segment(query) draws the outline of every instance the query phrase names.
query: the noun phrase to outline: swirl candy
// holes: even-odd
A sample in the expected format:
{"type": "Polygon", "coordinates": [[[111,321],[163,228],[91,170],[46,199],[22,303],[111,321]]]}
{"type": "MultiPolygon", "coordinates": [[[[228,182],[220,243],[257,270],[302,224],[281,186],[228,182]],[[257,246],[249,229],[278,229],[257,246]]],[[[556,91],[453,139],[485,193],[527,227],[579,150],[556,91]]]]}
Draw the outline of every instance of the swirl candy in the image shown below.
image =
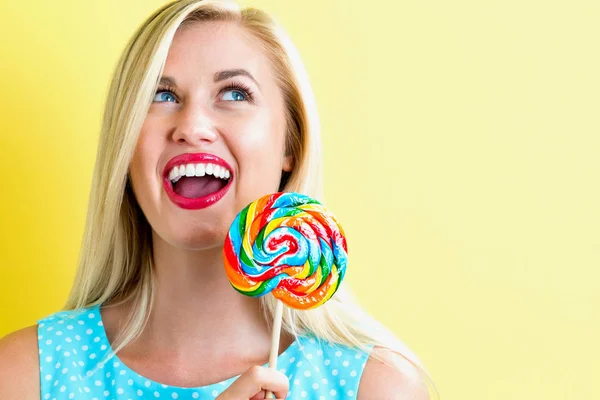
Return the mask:
{"type": "Polygon", "coordinates": [[[226,239],[224,249],[225,269],[231,284],[238,291],[248,296],[257,297],[270,293],[290,307],[297,309],[310,309],[322,305],[335,293],[345,274],[347,259],[347,244],[343,229],[332,214],[317,200],[305,195],[296,193],[275,193],[261,198],[251,203],[238,214],[232,224],[226,239]]]}

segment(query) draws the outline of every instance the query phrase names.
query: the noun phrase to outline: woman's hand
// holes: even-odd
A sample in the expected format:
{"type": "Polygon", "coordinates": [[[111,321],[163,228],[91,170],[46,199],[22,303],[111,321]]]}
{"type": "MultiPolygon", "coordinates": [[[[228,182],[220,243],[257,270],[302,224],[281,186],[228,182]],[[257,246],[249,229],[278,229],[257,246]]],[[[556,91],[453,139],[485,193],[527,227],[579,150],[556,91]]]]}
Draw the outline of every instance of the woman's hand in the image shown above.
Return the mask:
{"type": "Polygon", "coordinates": [[[218,396],[215,400],[255,400],[264,399],[266,390],[273,392],[276,398],[281,400],[285,399],[288,393],[289,383],[287,376],[275,369],[256,366],[249,369],[233,382],[231,386],[218,396]]]}

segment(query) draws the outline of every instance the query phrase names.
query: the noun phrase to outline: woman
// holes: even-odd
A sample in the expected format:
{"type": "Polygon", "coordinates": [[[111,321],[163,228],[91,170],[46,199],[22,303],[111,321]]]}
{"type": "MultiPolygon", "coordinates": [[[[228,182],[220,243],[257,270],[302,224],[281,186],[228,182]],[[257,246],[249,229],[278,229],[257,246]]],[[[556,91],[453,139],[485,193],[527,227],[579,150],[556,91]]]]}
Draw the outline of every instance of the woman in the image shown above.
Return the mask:
{"type": "Polygon", "coordinates": [[[428,399],[428,376],[415,355],[354,303],[343,285],[326,305],[311,311],[289,310],[284,316],[277,370],[265,368],[270,346],[270,326],[274,305],[272,295],[257,299],[243,296],[232,289],[223,270],[222,246],[225,235],[236,214],[251,201],[275,191],[300,192],[322,200],[319,127],[313,96],[302,64],[290,40],[265,13],[254,9],[240,10],[234,2],[182,0],[165,5],[145,21],[128,44],[116,68],[108,96],[96,161],[83,244],[75,282],[64,310],[39,320],[38,324],[13,333],[0,341],[0,399],[176,398],[259,399],[269,390],[278,398],[428,399]]]}

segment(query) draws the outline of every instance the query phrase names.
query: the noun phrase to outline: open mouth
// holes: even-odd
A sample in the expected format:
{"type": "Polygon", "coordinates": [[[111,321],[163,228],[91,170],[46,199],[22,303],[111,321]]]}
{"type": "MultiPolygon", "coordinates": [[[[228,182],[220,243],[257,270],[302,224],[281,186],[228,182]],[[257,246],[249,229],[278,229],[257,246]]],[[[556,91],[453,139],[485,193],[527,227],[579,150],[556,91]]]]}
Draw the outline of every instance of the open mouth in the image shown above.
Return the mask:
{"type": "Polygon", "coordinates": [[[178,156],[171,160],[165,168],[165,174],[163,180],[163,185],[171,201],[178,206],[185,209],[199,209],[207,207],[219,201],[227,192],[231,186],[233,179],[233,174],[227,163],[217,156],[205,153],[199,153],[193,154],[189,153],[178,156]]]}
{"type": "Polygon", "coordinates": [[[224,167],[218,165],[199,163],[197,164],[190,164],[180,166],[173,168],[169,175],[169,180],[175,193],[186,198],[199,198],[207,196],[220,191],[228,184],[231,178],[231,172],[224,167]]]}

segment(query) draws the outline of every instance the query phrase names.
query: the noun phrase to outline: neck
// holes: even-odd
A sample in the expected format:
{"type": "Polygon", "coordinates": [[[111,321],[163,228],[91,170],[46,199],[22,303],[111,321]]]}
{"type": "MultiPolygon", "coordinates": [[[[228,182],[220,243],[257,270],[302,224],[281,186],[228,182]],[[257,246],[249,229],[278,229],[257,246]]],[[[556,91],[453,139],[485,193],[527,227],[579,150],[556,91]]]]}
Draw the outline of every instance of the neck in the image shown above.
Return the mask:
{"type": "MultiPolygon", "coordinates": [[[[191,251],[173,247],[154,234],[154,251],[155,285],[154,304],[147,324],[141,335],[136,341],[136,349],[152,349],[154,354],[168,354],[170,358],[182,361],[193,359],[218,359],[229,357],[251,361],[255,364],[261,364],[268,360],[271,339],[271,331],[261,309],[259,299],[245,296],[237,292],[231,285],[225,273],[221,248],[214,248],[201,251],[191,251]]],[[[293,341],[291,337],[281,336],[280,353],[293,341]]]]}

